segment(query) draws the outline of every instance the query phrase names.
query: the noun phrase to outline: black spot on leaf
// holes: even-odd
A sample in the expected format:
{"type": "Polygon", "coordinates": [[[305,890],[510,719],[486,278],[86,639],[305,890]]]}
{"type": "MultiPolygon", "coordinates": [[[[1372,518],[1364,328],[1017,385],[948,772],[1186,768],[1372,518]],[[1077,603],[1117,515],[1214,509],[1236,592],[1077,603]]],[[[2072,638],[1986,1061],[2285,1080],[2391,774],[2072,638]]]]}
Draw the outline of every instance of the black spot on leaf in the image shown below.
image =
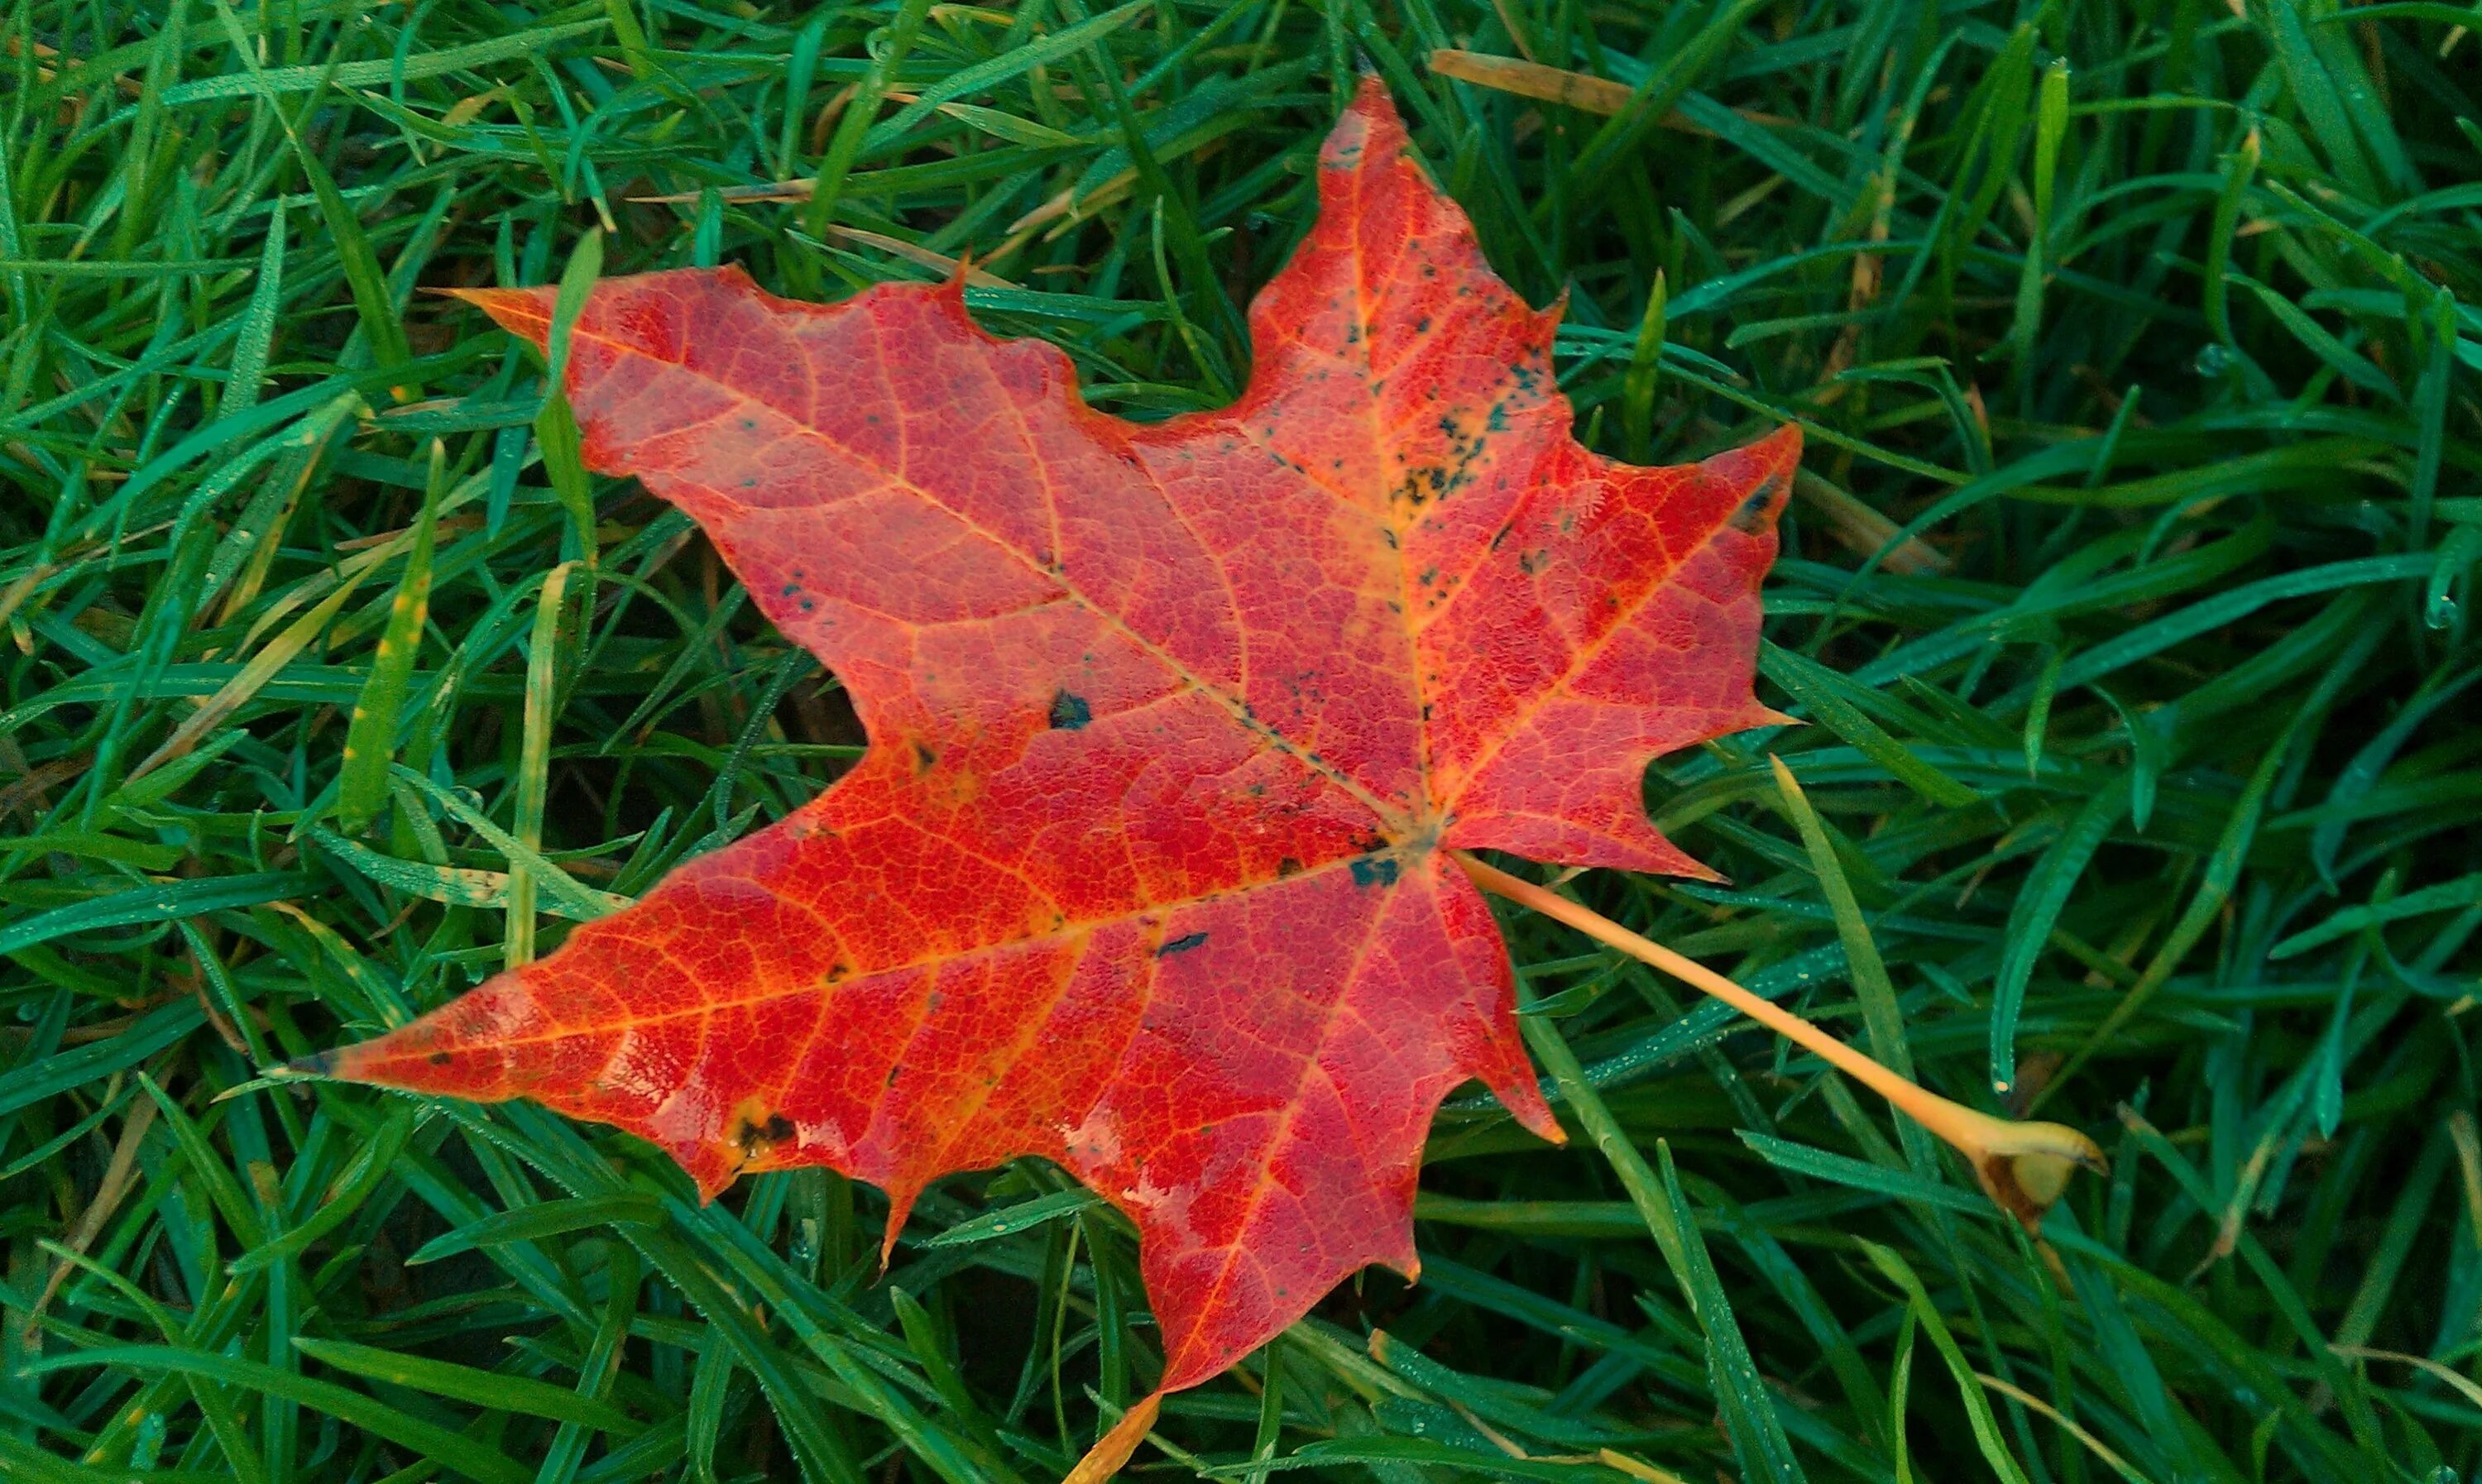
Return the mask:
{"type": "Polygon", "coordinates": [[[772,1113],[762,1122],[745,1118],[734,1132],[733,1139],[746,1158],[753,1158],[770,1147],[792,1140],[798,1132],[795,1125],[781,1113],[772,1113]]]}
{"type": "Polygon", "coordinates": [[[1729,517],[1729,525],[1745,534],[1756,535],[1762,533],[1766,525],[1766,513],[1781,487],[1779,479],[1771,475],[1757,486],[1729,517]]]}

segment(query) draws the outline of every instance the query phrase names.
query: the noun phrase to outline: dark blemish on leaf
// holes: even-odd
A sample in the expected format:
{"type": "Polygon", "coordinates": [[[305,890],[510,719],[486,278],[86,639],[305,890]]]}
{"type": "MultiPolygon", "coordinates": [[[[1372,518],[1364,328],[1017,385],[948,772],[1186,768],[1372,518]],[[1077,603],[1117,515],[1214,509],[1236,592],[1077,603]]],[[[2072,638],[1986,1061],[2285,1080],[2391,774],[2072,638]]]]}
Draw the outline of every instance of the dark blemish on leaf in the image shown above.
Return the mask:
{"type": "Polygon", "coordinates": [[[453,1053],[443,1050],[432,1052],[427,1059],[429,1065],[436,1067],[450,1065],[454,1060],[453,1053]]]}
{"type": "Polygon", "coordinates": [[[852,971],[852,966],[841,961],[831,967],[825,976],[824,982],[829,985],[834,985],[850,975],[852,971]]]}
{"type": "Polygon", "coordinates": [[[1423,586],[1432,586],[1438,579],[1439,573],[1436,566],[1425,570],[1420,573],[1417,580],[1423,586]]]}
{"type": "Polygon", "coordinates": [[[1356,886],[1364,888],[1393,886],[1398,878],[1399,868],[1396,860],[1388,857],[1356,859],[1350,865],[1351,876],[1356,886]]]}
{"type": "Polygon", "coordinates": [[[1277,865],[1277,875],[1279,879],[1285,879],[1297,874],[1304,868],[1303,863],[1299,859],[1288,856],[1281,859],[1277,865]]]}
{"type": "Polygon", "coordinates": [[[1085,699],[1064,689],[1055,694],[1048,712],[1049,727],[1056,729],[1079,730],[1093,720],[1092,706],[1085,699]]]}
{"type": "Polygon", "coordinates": [[[1781,488],[1780,479],[1771,475],[1757,486],[1731,516],[1729,522],[1734,529],[1749,535],[1760,535],[1766,528],[1766,511],[1781,488]]]}
{"type": "Polygon", "coordinates": [[[937,754],[923,742],[917,740],[912,744],[916,761],[916,773],[927,772],[936,766],[937,758],[937,754]]]}
{"type": "Polygon", "coordinates": [[[732,1137],[746,1158],[754,1158],[768,1147],[789,1141],[796,1136],[797,1128],[791,1121],[779,1113],[773,1113],[762,1123],[745,1118],[732,1137]]]}
{"type": "Polygon", "coordinates": [[[1513,520],[1500,528],[1494,535],[1490,543],[1490,550],[1496,551],[1504,541],[1511,533],[1513,529],[1513,520]]]}
{"type": "Polygon", "coordinates": [[[1414,333],[1424,333],[1430,330],[1433,321],[1427,316],[1423,316],[1417,320],[1413,328],[1414,333]]]}
{"type": "Polygon", "coordinates": [[[1486,422],[1487,430],[1494,433],[1507,431],[1508,426],[1505,403],[1494,403],[1489,412],[1486,422]]]}
{"type": "Polygon", "coordinates": [[[1202,945],[1207,941],[1208,934],[1201,930],[1165,942],[1158,948],[1156,956],[1160,958],[1189,951],[1202,945]]]}
{"type": "Polygon", "coordinates": [[[754,431],[757,425],[754,418],[745,417],[740,420],[740,429],[745,432],[754,431]]]}

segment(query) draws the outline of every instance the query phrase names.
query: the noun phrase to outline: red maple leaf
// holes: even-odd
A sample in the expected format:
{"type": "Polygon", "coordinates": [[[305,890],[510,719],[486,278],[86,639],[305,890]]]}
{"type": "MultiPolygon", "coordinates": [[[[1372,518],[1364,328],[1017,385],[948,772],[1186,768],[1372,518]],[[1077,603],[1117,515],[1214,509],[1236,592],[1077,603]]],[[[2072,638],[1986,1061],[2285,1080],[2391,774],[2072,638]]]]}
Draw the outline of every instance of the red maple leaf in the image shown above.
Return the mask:
{"type": "MultiPolygon", "coordinates": [[[[1450,852],[1495,848],[1543,861],[1706,875],[1646,820],[1641,779],[1655,755],[1776,719],[1751,694],[1762,576],[1800,442],[1793,428],[1690,467],[1616,465],[1575,443],[1549,357],[1558,311],[1532,311],[1489,271],[1464,214],[1428,182],[1377,82],[1367,82],[1323,148],[1316,228],[1252,307],[1256,370],[1236,406],[1140,427],[1089,411],[1060,350],[988,336],[968,320],[960,287],[882,286],[830,307],[772,299],[735,270],[659,273],[597,286],[574,327],[567,383],[593,467],[632,475],[699,520],[771,619],[843,678],[872,741],[858,768],[783,823],[682,866],[630,910],[577,929],[561,950],[330,1062],[332,1075],[483,1100],[522,1097],[654,1140],[711,1196],[745,1172],[824,1163],[885,1188],[892,1236],[929,1180],[1029,1154],[1058,1161],[1134,1222],[1173,1391],[1220,1373],[1368,1262],[1415,1272],[1411,1212],[1428,1123],[1453,1086],[1477,1077],[1531,1130],[1560,1139],[1515,1033],[1511,968],[1492,914],[1450,852]]],[[[538,345],[549,332],[551,290],[465,295],[538,345]]]]}

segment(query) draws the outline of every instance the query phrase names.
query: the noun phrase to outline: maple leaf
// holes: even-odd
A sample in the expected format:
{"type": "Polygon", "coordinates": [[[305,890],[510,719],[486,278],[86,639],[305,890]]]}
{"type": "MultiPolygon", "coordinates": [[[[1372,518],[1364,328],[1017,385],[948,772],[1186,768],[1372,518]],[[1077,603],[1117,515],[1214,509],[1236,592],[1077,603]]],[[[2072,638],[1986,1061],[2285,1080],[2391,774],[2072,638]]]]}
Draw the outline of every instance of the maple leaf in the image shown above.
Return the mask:
{"type": "MultiPolygon", "coordinates": [[[[824,1163],[885,1188],[893,1236],[929,1180],[1029,1154],[1056,1160],[1134,1222],[1171,1391],[1218,1374],[1369,1262],[1415,1273],[1411,1209],[1428,1124],[1452,1087],[1479,1078],[1528,1129],[1560,1139],[1516,1034],[1512,971],[1491,911],[1451,852],[1489,848],[1562,864],[1709,875],[1650,827],[1640,789],[1653,755],[1779,718],[1752,696],[1759,593],[1800,444],[1793,428],[1689,467],[1630,468],[1579,446],[1550,362],[1557,310],[1532,311],[1489,271],[1465,215],[1430,184],[1375,79],[1342,116],[1319,158],[1317,225],[1251,309],[1255,373],[1235,406],[1139,427],[1085,408],[1060,350],[987,336],[966,316],[961,287],[880,286],[833,307],[774,300],[734,270],[662,273],[599,284],[574,323],[566,385],[592,467],[632,475],[699,520],[771,620],[842,677],[871,740],[856,770],[782,823],[681,866],[636,905],[411,1024],[326,1059],[330,1075],[482,1100],[522,1097],[652,1139],[711,1197],[745,1172],[824,1163]]],[[[544,343],[555,298],[549,289],[467,292],[505,327],[544,343]]]]}

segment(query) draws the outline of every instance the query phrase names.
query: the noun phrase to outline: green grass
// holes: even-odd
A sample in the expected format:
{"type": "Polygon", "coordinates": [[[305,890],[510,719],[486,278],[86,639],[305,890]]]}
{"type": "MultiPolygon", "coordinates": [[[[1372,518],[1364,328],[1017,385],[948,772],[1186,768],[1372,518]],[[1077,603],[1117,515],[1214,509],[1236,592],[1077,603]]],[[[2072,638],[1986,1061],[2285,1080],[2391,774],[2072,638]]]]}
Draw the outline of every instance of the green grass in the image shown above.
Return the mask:
{"type": "Polygon", "coordinates": [[[1548,1153],[1478,1100],[1443,1117],[1424,1179],[1422,1285],[1369,1274],[1233,1376],[1172,1401],[1139,1476],[1621,1479],[2450,1480],[2482,1465],[2482,1153],[2473,1117],[2482,770],[2470,587],[2482,543],[2482,108],[2469,12],[2443,4],[1644,0],[1145,0],[1114,10],[599,0],[532,15],[519,4],[12,0],[0,10],[0,1474],[42,1483],[163,1478],[1045,1484],[1155,1365],[1127,1231],[1039,1166],[952,1179],[926,1198],[883,1278],[876,1193],[816,1171],[758,1177],[703,1209],[659,1154],[547,1114],[254,1081],[255,1070],[434,1005],[666,868],[812,797],[859,741],[831,679],[768,627],[689,525],[626,483],[586,479],[531,357],[432,287],[558,278],[729,259],[781,292],[828,299],[963,254],[1005,280],[968,294],[985,324],[1066,348],[1100,408],[1145,418],[1227,399],[1248,366],[1239,310],[1308,221],[1307,162],[1360,58],[1381,71],[1500,270],[1538,303],[1568,292],[1561,367],[1585,437],[1612,454],[1675,461],[1798,417],[1812,449],[1770,593],[1764,696],[1816,721],[1659,763],[1650,807],[1730,888],[1596,874],[1573,888],[1600,908],[1858,1037],[1963,1100],[2074,1122],[2112,1151],[2030,1245],[1948,1157],[1817,1066],[1554,926],[1512,918],[1537,1051],[1582,1140],[1548,1153]],[[1636,90],[1610,119],[1433,76],[1441,45],[1573,68],[1636,90]]]}

